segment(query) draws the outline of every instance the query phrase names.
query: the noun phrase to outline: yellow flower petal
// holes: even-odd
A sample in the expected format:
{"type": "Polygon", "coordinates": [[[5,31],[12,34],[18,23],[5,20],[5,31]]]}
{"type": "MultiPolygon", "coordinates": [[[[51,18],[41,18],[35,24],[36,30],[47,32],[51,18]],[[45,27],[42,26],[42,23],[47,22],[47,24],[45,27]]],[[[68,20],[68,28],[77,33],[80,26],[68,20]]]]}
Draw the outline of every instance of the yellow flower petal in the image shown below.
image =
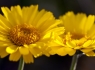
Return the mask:
{"type": "Polygon", "coordinates": [[[14,15],[13,19],[14,18],[12,22],[15,22],[15,24],[19,24],[17,25],[24,23],[22,17],[22,13],[21,12],[23,11],[20,11],[20,7],[19,6],[15,6],[17,7],[12,8],[12,13],[13,11],[12,15],[14,15]],[[15,19],[16,19],[16,20],[15,21],[15,19]]]}
{"type": "Polygon", "coordinates": [[[91,27],[92,27],[94,23],[95,17],[94,15],[90,15],[88,16],[84,29],[86,33],[91,27]]]}
{"type": "Polygon", "coordinates": [[[65,52],[65,48],[64,47],[59,49],[55,52],[59,55],[62,56],[68,55],[67,54],[67,52],[65,52]]]}
{"type": "Polygon", "coordinates": [[[73,56],[76,52],[76,50],[74,49],[69,48],[65,50],[67,51],[67,53],[71,56],[73,56]]]}
{"type": "Polygon", "coordinates": [[[93,24],[93,25],[90,30],[89,30],[87,35],[90,36],[88,37],[94,39],[95,37],[95,24],[93,24]]]}
{"type": "Polygon", "coordinates": [[[58,45],[58,47],[55,43],[52,47],[52,45],[50,45],[51,50],[48,52],[52,55],[56,54],[56,51],[61,48],[62,48],[62,47],[58,45]],[[55,45],[55,46],[54,47],[54,45],[55,45]]]}
{"type": "Polygon", "coordinates": [[[88,48],[90,49],[86,48],[85,49],[81,49],[82,52],[86,53],[92,51],[93,49],[88,48]]]}
{"type": "Polygon", "coordinates": [[[46,12],[44,9],[42,10],[36,15],[36,19],[33,20],[32,25],[37,25],[35,23],[40,20],[39,18],[43,16],[46,12]]]}
{"type": "Polygon", "coordinates": [[[17,49],[17,47],[13,45],[12,46],[8,46],[6,49],[6,52],[12,54],[10,53],[14,53],[17,49]]]}
{"type": "Polygon", "coordinates": [[[21,17],[22,15],[22,11],[20,6],[18,4],[15,8],[17,10],[15,10],[21,17]]]}
{"type": "Polygon", "coordinates": [[[43,48],[45,49],[41,49],[43,54],[44,55],[48,57],[50,56],[50,52],[49,54],[50,48],[43,48]]]}
{"type": "Polygon", "coordinates": [[[31,63],[32,62],[33,64],[34,60],[33,57],[30,53],[27,55],[23,55],[23,60],[24,58],[25,63],[31,63]]]}
{"type": "Polygon", "coordinates": [[[1,9],[6,18],[8,18],[8,13],[9,15],[10,11],[7,7],[2,7],[1,9]]]}
{"type": "Polygon", "coordinates": [[[74,17],[74,13],[72,12],[67,12],[69,13],[65,13],[67,14],[60,17],[60,19],[64,21],[62,23],[66,29],[66,31],[71,31],[73,28],[73,24],[74,26],[72,19],[73,21],[74,17]],[[68,22],[68,20],[69,20],[69,21],[68,22]],[[71,24],[72,23],[72,26],[71,24]],[[72,22],[71,22],[71,21],[72,21],[72,22]]]}
{"type": "Polygon", "coordinates": [[[9,60],[14,61],[18,61],[20,59],[21,55],[19,51],[17,49],[17,51],[11,54],[10,53],[9,60]]]}
{"type": "Polygon", "coordinates": [[[3,58],[7,56],[8,55],[9,55],[4,49],[1,53],[0,51],[0,57],[3,58]]]}
{"type": "Polygon", "coordinates": [[[28,48],[20,47],[19,46],[19,50],[22,55],[26,55],[30,53],[29,52],[28,48]]]}
{"type": "Polygon", "coordinates": [[[89,40],[87,41],[83,44],[83,48],[87,48],[85,47],[91,48],[89,47],[93,42],[93,40],[89,40]]]}
{"type": "MultiPolygon", "coordinates": [[[[27,17],[29,16],[30,13],[28,13],[32,11],[29,11],[29,7],[23,7],[22,10],[23,21],[26,22],[27,22],[27,18],[28,19],[27,17]]],[[[31,10],[33,10],[32,8],[31,10]]]]}
{"type": "Polygon", "coordinates": [[[51,12],[46,12],[40,19],[40,20],[36,22],[36,26],[37,28],[41,27],[46,20],[54,18],[53,17],[53,16],[51,12]],[[46,16],[47,16],[47,17],[46,18],[46,16]]]}
{"type": "MultiPolygon", "coordinates": [[[[61,21],[60,20],[55,20],[55,23],[54,22],[51,23],[52,25],[49,26],[45,31],[47,31],[50,30],[51,28],[56,27],[57,25],[60,24],[61,21]],[[53,25],[52,23],[54,23],[53,25]]],[[[53,20],[52,20],[53,21],[53,20]]]]}
{"type": "Polygon", "coordinates": [[[87,56],[95,56],[95,53],[92,51],[85,53],[87,56]]]}
{"type": "Polygon", "coordinates": [[[37,9],[38,11],[38,5],[36,5],[34,9],[33,9],[31,13],[32,13],[32,16],[27,17],[30,19],[27,21],[29,24],[33,24],[32,23],[35,17],[38,12],[37,9]]]}
{"type": "Polygon", "coordinates": [[[8,20],[3,16],[0,14],[0,25],[5,27],[5,28],[9,29],[9,27],[12,27],[8,20]],[[5,23],[6,23],[6,24],[5,25],[5,23]]]}
{"type": "Polygon", "coordinates": [[[76,46],[76,43],[72,41],[68,42],[68,40],[66,43],[68,47],[73,48],[77,47],[76,46]]]}
{"type": "Polygon", "coordinates": [[[32,52],[30,53],[34,55],[34,57],[37,57],[41,55],[42,53],[42,52],[39,48],[33,47],[35,48],[29,48],[29,51],[32,52]]]}
{"type": "Polygon", "coordinates": [[[76,14],[77,21],[78,19],[77,23],[80,22],[79,26],[76,27],[76,29],[78,28],[80,29],[78,31],[76,30],[77,32],[80,31],[82,32],[80,33],[84,33],[85,21],[86,23],[87,18],[86,14],[81,14],[83,15],[78,14],[77,16],[76,14]],[[80,18],[79,19],[79,17],[80,17],[80,18]]]}

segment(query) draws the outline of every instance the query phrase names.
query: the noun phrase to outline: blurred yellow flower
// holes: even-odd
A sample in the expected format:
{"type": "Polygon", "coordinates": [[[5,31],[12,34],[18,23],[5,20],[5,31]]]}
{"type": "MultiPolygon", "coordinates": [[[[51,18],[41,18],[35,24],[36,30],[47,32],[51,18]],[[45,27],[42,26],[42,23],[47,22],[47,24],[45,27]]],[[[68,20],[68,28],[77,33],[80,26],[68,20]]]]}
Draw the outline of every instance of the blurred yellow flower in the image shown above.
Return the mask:
{"type": "Polygon", "coordinates": [[[50,50],[47,46],[49,45],[45,44],[50,40],[52,32],[57,30],[58,29],[57,26],[60,22],[59,20],[55,20],[55,19],[52,13],[44,10],[44,9],[40,11],[38,11],[38,5],[32,5],[28,7],[24,7],[21,9],[22,8],[18,5],[19,6],[12,6],[11,9],[6,8],[8,7],[3,7],[1,8],[4,15],[3,17],[0,13],[0,57],[3,58],[7,56],[8,54],[9,56],[9,60],[13,61],[17,61],[21,58],[19,57],[23,57],[23,58],[25,62],[25,63],[29,63],[33,62],[33,56],[36,57],[40,56],[40,55],[44,54],[48,56],[49,56],[49,55],[48,51],[50,50]]]}
{"type": "Polygon", "coordinates": [[[63,56],[67,55],[67,54],[71,56],[75,54],[77,49],[78,50],[79,50],[86,54],[88,56],[95,56],[94,49],[95,51],[95,27],[94,20],[95,22],[95,17],[94,15],[90,15],[86,16],[86,14],[82,13],[75,14],[72,12],[68,12],[64,15],[59,17],[61,18],[58,19],[62,20],[62,22],[61,26],[64,26],[65,30],[64,34],[63,35],[59,37],[57,35],[56,41],[55,39],[53,43],[51,43],[52,47],[53,50],[53,48],[55,49],[50,52],[51,54],[55,54],[57,53],[59,55],[63,56]]]}

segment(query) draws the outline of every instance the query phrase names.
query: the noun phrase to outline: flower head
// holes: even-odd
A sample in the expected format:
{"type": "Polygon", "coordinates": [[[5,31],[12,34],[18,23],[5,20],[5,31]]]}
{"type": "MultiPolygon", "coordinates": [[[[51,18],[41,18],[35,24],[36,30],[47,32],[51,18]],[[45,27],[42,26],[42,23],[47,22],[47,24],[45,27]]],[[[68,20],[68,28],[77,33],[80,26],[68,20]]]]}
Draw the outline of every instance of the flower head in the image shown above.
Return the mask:
{"type": "Polygon", "coordinates": [[[65,30],[65,33],[56,40],[54,42],[58,45],[55,47],[54,45],[53,49],[54,47],[58,49],[57,50],[56,52],[52,51],[51,53],[56,53],[62,56],[66,55],[68,54],[72,56],[73,55],[77,52],[76,51],[80,50],[81,51],[87,55],[90,56],[94,56],[95,54],[94,55],[95,45],[95,25],[94,23],[95,17],[94,15],[90,15],[86,16],[86,14],[82,13],[74,14],[73,12],[69,12],[67,13],[59,18],[61,19],[59,20],[62,20],[62,22],[61,26],[64,26],[65,30]],[[60,41],[60,45],[59,43],[60,41]]]}
{"type": "Polygon", "coordinates": [[[32,5],[28,7],[23,7],[22,9],[19,5],[17,6],[12,6],[11,9],[6,8],[8,7],[3,7],[1,8],[4,15],[3,17],[0,13],[0,45],[1,43],[0,48],[0,57],[3,58],[8,55],[9,55],[9,60],[13,61],[17,61],[21,58],[19,57],[23,57],[23,58],[25,62],[25,63],[29,63],[33,62],[33,56],[36,57],[40,56],[40,55],[44,54],[48,56],[49,56],[48,52],[46,51],[51,50],[47,48],[46,49],[47,45],[46,43],[50,40],[52,31],[51,29],[55,28],[56,31],[57,26],[60,22],[59,20],[55,20],[55,19],[52,13],[44,10],[44,9],[40,11],[38,11],[38,5],[32,5]]]}

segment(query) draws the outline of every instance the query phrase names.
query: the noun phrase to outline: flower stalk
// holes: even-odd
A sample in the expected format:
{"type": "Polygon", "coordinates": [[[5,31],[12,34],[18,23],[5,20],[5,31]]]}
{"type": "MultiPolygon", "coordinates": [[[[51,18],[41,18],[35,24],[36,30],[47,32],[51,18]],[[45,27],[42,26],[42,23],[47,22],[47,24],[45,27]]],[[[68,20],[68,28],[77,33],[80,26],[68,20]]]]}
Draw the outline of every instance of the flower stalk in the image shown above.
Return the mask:
{"type": "Polygon", "coordinates": [[[78,55],[76,53],[72,58],[72,60],[70,70],[76,70],[77,63],[78,57],[78,55]]]}
{"type": "Polygon", "coordinates": [[[22,57],[21,56],[19,63],[18,70],[24,70],[24,61],[22,57]]]}

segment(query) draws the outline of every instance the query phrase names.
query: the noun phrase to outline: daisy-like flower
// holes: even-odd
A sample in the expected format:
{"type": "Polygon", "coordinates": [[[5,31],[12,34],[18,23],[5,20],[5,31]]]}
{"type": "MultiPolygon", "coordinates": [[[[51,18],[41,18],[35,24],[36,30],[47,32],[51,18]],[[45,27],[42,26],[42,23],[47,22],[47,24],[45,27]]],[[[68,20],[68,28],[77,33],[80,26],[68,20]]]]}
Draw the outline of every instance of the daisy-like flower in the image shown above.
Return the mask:
{"type": "Polygon", "coordinates": [[[95,51],[95,25],[94,23],[95,17],[94,15],[90,15],[86,16],[86,14],[82,13],[74,14],[73,12],[69,12],[64,15],[60,17],[60,21],[61,20],[63,21],[61,25],[62,26],[64,26],[65,30],[64,34],[60,36],[57,37],[56,40],[55,39],[53,43],[51,43],[52,47],[52,49],[55,49],[50,52],[52,54],[58,53],[56,54],[63,56],[67,55],[67,54],[71,56],[75,54],[77,50],[78,51],[81,51],[87,55],[88,56],[95,56],[94,49],[95,51]]]}
{"type": "Polygon", "coordinates": [[[57,25],[61,22],[59,20],[55,20],[55,19],[52,13],[44,10],[44,9],[40,11],[38,11],[38,5],[32,5],[29,7],[24,7],[21,9],[22,8],[18,5],[19,6],[12,6],[11,9],[6,8],[8,7],[3,7],[1,8],[4,15],[3,17],[0,13],[0,57],[3,58],[7,56],[8,54],[9,56],[9,60],[13,61],[17,61],[21,58],[19,57],[23,57],[23,58],[25,62],[25,63],[29,63],[33,62],[33,56],[36,57],[41,56],[39,55],[44,54],[48,56],[49,56],[48,51],[51,50],[45,47],[47,47],[46,43],[50,40],[52,31],[51,29],[55,30],[57,29],[57,25]],[[54,28],[56,29],[53,29],[54,28]]]}

